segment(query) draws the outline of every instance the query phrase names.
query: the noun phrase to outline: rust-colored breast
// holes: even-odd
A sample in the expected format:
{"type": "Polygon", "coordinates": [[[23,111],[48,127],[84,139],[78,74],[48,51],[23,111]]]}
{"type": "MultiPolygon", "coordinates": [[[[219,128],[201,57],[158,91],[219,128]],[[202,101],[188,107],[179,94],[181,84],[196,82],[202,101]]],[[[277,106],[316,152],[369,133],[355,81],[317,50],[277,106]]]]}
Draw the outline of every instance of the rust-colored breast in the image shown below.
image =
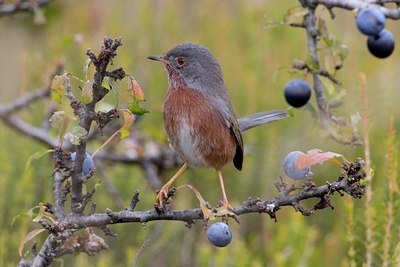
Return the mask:
{"type": "Polygon", "coordinates": [[[223,122],[215,109],[215,105],[209,105],[212,100],[194,89],[168,89],[164,104],[164,121],[170,144],[176,153],[186,162],[193,166],[198,166],[211,167],[219,170],[224,165],[233,160],[236,150],[237,145],[225,121],[223,122]]]}

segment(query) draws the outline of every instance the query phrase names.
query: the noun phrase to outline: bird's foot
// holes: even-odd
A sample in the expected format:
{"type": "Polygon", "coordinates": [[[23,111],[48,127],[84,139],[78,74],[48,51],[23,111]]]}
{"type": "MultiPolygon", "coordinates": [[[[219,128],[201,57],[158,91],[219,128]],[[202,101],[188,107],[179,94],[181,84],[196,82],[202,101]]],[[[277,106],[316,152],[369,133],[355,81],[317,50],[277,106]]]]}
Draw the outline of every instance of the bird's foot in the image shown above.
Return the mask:
{"type": "Polygon", "coordinates": [[[213,213],[215,217],[232,217],[236,219],[237,217],[232,206],[226,201],[221,201],[217,207],[213,209],[213,213]]]}
{"type": "Polygon", "coordinates": [[[212,211],[212,207],[208,202],[204,200],[200,193],[194,186],[187,184],[180,187],[178,187],[178,189],[184,186],[188,187],[190,189],[195,193],[196,197],[199,201],[201,210],[202,210],[204,220],[208,220],[213,213],[212,211]]]}
{"type": "Polygon", "coordinates": [[[169,186],[168,185],[164,185],[157,193],[156,202],[154,206],[157,211],[160,212],[165,212],[166,210],[165,206],[171,202],[171,198],[176,192],[176,188],[169,188],[169,186]]]}

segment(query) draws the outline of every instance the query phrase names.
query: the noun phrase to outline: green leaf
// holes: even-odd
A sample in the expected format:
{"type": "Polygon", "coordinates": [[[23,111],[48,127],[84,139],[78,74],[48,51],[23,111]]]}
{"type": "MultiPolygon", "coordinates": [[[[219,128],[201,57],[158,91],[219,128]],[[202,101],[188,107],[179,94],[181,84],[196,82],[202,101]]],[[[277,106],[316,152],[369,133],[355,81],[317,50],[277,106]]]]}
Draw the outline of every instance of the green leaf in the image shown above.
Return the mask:
{"type": "Polygon", "coordinates": [[[303,8],[302,6],[294,6],[296,7],[289,8],[283,19],[284,23],[287,24],[298,23],[303,21],[304,16],[308,14],[308,12],[309,12],[307,8],[303,8]]]}
{"type": "Polygon", "coordinates": [[[314,118],[312,119],[318,120],[318,113],[314,107],[311,103],[307,103],[304,107],[305,110],[309,111],[311,115],[314,118]]]}
{"type": "Polygon", "coordinates": [[[40,202],[38,208],[39,206],[39,210],[36,217],[33,218],[32,221],[35,222],[39,223],[42,219],[44,219],[49,222],[54,224],[55,222],[55,221],[50,213],[46,212],[46,207],[44,203],[42,202],[40,202]]]}
{"type": "Polygon", "coordinates": [[[50,121],[52,127],[55,128],[59,136],[60,141],[63,137],[71,121],[75,120],[75,117],[68,115],[66,115],[64,111],[58,111],[54,112],[49,121],[50,121]]]}
{"type": "Polygon", "coordinates": [[[102,83],[102,86],[108,90],[112,90],[117,94],[119,90],[119,86],[118,82],[114,79],[109,77],[105,77],[102,83]]]}
{"type": "Polygon", "coordinates": [[[32,165],[33,162],[38,160],[48,153],[54,151],[52,150],[48,150],[44,151],[38,151],[31,155],[27,161],[26,164],[25,168],[27,169],[28,168],[32,165]]]}
{"type": "Polygon", "coordinates": [[[290,117],[294,117],[294,108],[290,106],[287,108],[288,117],[289,116],[290,117]]]}
{"type": "Polygon", "coordinates": [[[268,28],[280,25],[283,23],[276,21],[271,17],[267,15],[264,15],[263,22],[265,28],[268,28]]]}
{"type": "Polygon", "coordinates": [[[84,86],[81,93],[82,97],[82,101],[84,104],[88,104],[88,103],[92,102],[93,98],[93,86],[94,82],[88,79],[84,86]]]}
{"type": "Polygon", "coordinates": [[[343,61],[347,58],[348,54],[348,46],[342,43],[338,40],[336,40],[335,44],[335,48],[338,53],[339,56],[342,61],[343,61]]]}
{"type": "Polygon", "coordinates": [[[101,85],[101,86],[109,91],[111,90],[111,87],[109,83],[104,79],[101,85]]]}
{"type": "Polygon", "coordinates": [[[53,79],[50,87],[51,95],[52,99],[59,104],[61,104],[64,91],[65,75],[55,75],[53,79]]]}
{"type": "Polygon", "coordinates": [[[308,67],[312,70],[317,71],[319,69],[319,65],[318,64],[315,60],[313,56],[310,54],[308,54],[306,61],[308,67]]]}
{"type": "Polygon", "coordinates": [[[333,96],[336,90],[335,91],[335,87],[332,81],[325,77],[320,77],[320,79],[324,86],[327,91],[327,93],[331,96],[333,96]]]}
{"type": "Polygon", "coordinates": [[[144,108],[140,107],[138,102],[136,102],[128,104],[128,109],[134,114],[138,115],[142,115],[146,113],[150,113],[150,111],[144,108]]]}
{"type": "Polygon", "coordinates": [[[79,126],[75,126],[75,127],[71,129],[71,131],[65,134],[64,138],[69,141],[74,145],[79,145],[82,139],[86,137],[87,133],[87,132],[83,127],[79,126]]]}
{"type": "Polygon", "coordinates": [[[12,218],[11,225],[14,225],[17,221],[21,219],[28,218],[32,219],[37,217],[40,208],[39,206],[35,206],[30,209],[24,214],[18,214],[12,218]],[[35,211],[36,210],[38,211],[35,211]]]}
{"type": "Polygon", "coordinates": [[[18,221],[22,219],[28,218],[28,215],[24,214],[18,214],[12,218],[11,225],[13,225],[18,221]]]}
{"type": "Polygon", "coordinates": [[[102,185],[102,180],[98,180],[94,186],[93,189],[95,189],[95,190],[100,186],[102,185]]]}

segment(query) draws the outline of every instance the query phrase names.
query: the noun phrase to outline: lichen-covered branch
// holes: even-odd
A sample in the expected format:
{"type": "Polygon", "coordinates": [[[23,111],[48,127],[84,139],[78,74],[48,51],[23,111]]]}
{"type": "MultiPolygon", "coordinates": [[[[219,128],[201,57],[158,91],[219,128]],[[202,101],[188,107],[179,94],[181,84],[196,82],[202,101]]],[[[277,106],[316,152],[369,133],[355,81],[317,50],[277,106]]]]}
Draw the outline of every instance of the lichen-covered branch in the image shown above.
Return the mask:
{"type": "MultiPolygon", "coordinates": [[[[313,214],[316,210],[328,207],[333,207],[330,196],[336,192],[343,196],[345,193],[355,198],[361,198],[365,192],[365,184],[361,182],[365,177],[364,164],[364,160],[359,159],[354,163],[343,163],[343,171],[336,181],[327,183],[326,185],[316,186],[308,179],[301,189],[293,188],[289,190],[284,182],[276,184],[280,194],[280,196],[267,200],[255,199],[248,199],[238,206],[234,207],[234,211],[236,215],[243,215],[249,213],[267,213],[271,218],[276,219],[276,212],[285,206],[291,206],[306,216],[313,214]],[[316,198],[320,200],[311,208],[306,208],[302,206],[301,201],[311,198],[316,198]]],[[[201,209],[175,210],[168,210],[164,213],[158,212],[154,209],[145,211],[132,211],[132,207],[126,210],[117,212],[109,211],[105,213],[98,213],[85,216],[67,218],[61,222],[66,228],[77,229],[90,226],[95,227],[112,224],[120,223],[135,222],[144,223],[157,220],[171,220],[182,221],[190,224],[197,220],[203,220],[203,215],[201,209]]],[[[139,200],[136,192],[134,199],[135,203],[139,200]]]]}

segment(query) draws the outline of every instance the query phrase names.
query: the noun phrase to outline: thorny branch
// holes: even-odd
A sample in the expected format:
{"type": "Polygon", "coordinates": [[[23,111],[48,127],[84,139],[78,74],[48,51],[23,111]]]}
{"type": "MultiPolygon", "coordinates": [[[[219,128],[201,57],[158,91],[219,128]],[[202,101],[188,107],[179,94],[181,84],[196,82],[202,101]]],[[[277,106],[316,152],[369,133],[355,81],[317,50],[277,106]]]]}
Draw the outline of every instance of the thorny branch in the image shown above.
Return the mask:
{"type": "MultiPolygon", "coordinates": [[[[332,195],[336,192],[342,197],[345,193],[354,198],[361,198],[365,193],[365,183],[362,182],[366,175],[364,168],[365,162],[359,158],[355,163],[345,162],[342,165],[342,172],[334,182],[321,186],[317,186],[310,180],[306,180],[302,188],[290,187],[284,182],[275,183],[280,196],[271,199],[265,200],[249,198],[240,205],[233,208],[237,216],[252,213],[267,213],[271,219],[277,220],[276,212],[285,206],[291,206],[305,216],[309,216],[315,213],[319,209],[329,208],[334,209],[331,200],[332,195]],[[311,208],[307,208],[302,205],[301,201],[312,198],[316,198],[320,200],[311,208]]],[[[125,210],[116,212],[108,210],[104,213],[95,213],[87,215],[77,216],[70,216],[58,221],[51,228],[49,237],[44,244],[50,250],[37,254],[42,259],[35,259],[35,261],[41,261],[45,263],[52,260],[52,256],[67,254],[71,254],[82,251],[82,247],[77,245],[71,246],[71,234],[81,229],[93,227],[97,227],[104,230],[106,235],[115,235],[107,229],[107,225],[122,223],[145,223],[158,220],[172,220],[185,222],[189,227],[198,220],[203,220],[203,215],[201,209],[176,210],[168,210],[162,213],[158,212],[154,209],[145,211],[134,211],[136,204],[140,201],[138,192],[136,192],[132,198],[130,206],[125,210]],[[53,247],[55,240],[58,240],[62,249],[62,254],[59,247],[53,247]],[[65,245],[66,241],[69,246],[65,245]]],[[[102,242],[98,242],[96,246],[90,248],[93,250],[100,250],[106,245],[102,242]]]]}
{"type": "MultiPolygon", "coordinates": [[[[53,212],[56,220],[54,225],[49,225],[44,222],[43,226],[49,231],[49,235],[38,253],[34,255],[32,262],[22,259],[20,265],[29,263],[38,266],[48,266],[56,257],[66,254],[80,252],[92,253],[108,247],[99,237],[94,235],[90,227],[97,227],[103,230],[105,234],[114,235],[107,226],[112,224],[134,222],[144,223],[157,220],[173,220],[186,222],[188,226],[204,218],[201,209],[171,210],[161,213],[153,209],[145,211],[133,211],[139,201],[139,192],[135,193],[128,209],[116,212],[108,210],[104,213],[96,213],[94,204],[90,213],[84,214],[85,205],[89,203],[91,195],[82,195],[82,166],[87,148],[88,136],[76,147],[77,154],[75,164],[70,165],[59,163],[66,161],[59,158],[69,156],[64,150],[70,151],[74,148],[66,146],[55,150],[54,156],[56,163],[53,212]],[[87,249],[82,248],[83,240],[76,240],[75,232],[80,229],[86,229],[88,236],[96,241],[94,246],[87,249]],[[71,214],[67,215],[64,212],[67,194],[71,194],[71,214]]],[[[359,159],[354,163],[343,163],[343,171],[336,181],[322,186],[316,186],[308,179],[302,188],[289,187],[283,182],[275,183],[280,196],[267,200],[255,199],[250,198],[233,209],[238,216],[250,213],[265,213],[275,220],[277,211],[286,206],[291,206],[305,216],[309,216],[319,209],[332,208],[331,197],[336,191],[342,197],[345,193],[355,198],[361,198],[365,192],[365,185],[362,181],[365,176],[363,160],[359,159]],[[320,199],[313,207],[309,208],[302,205],[302,200],[313,198],[320,199]]],[[[122,67],[108,72],[107,68],[113,57],[117,55],[117,50],[122,44],[121,40],[105,37],[102,49],[98,55],[87,49],[86,53],[96,69],[93,88],[93,99],[91,103],[85,105],[73,96],[69,83],[67,84],[66,95],[75,113],[79,117],[81,126],[89,132],[92,122],[100,122],[93,107],[109,92],[102,85],[104,78],[121,79],[126,75],[122,67]]],[[[309,10],[302,25],[306,29],[308,49],[319,70],[312,72],[317,100],[320,113],[321,125],[326,126],[331,117],[321,81],[319,76],[324,76],[338,84],[336,79],[319,67],[318,44],[319,37],[316,25],[315,9],[320,5],[324,5],[330,10],[334,7],[349,9],[361,8],[367,4],[383,4],[390,1],[378,1],[300,0],[301,4],[309,10]]],[[[0,118],[15,129],[53,148],[57,146],[57,141],[46,130],[30,125],[11,114],[32,102],[48,95],[50,89],[46,88],[20,99],[11,104],[0,107],[0,118]]],[[[124,163],[135,163],[142,167],[152,184],[159,184],[158,176],[161,170],[165,170],[175,166],[177,159],[169,153],[160,152],[156,157],[133,158],[125,155],[100,152],[96,157],[101,160],[108,160],[124,163]]],[[[400,19],[399,11],[380,6],[387,18],[400,19]]]]}

